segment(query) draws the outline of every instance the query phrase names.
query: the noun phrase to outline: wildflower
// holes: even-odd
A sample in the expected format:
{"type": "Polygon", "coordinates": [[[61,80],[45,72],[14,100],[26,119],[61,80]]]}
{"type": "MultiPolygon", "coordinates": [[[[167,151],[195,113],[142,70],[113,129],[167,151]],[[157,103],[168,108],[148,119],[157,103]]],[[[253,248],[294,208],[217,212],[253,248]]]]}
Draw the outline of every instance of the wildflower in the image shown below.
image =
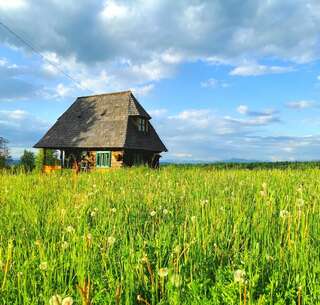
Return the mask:
{"type": "Polygon", "coordinates": [[[90,215],[91,217],[95,217],[96,213],[95,211],[91,211],[90,215]]]}
{"type": "Polygon", "coordinates": [[[153,218],[156,214],[156,210],[155,212],[154,210],[150,212],[150,214],[153,218]]]}
{"type": "Polygon", "coordinates": [[[267,191],[266,190],[262,190],[261,189],[260,194],[262,197],[266,197],[267,195],[267,191]]]}
{"type": "Polygon", "coordinates": [[[63,241],[61,245],[62,250],[63,249],[67,249],[69,247],[69,243],[67,241],[63,241]]]}
{"type": "Polygon", "coordinates": [[[299,209],[303,207],[304,205],[304,201],[301,197],[299,200],[298,198],[296,205],[297,203],[297,206],[299,209]]]}
{"type": "Polygon", "coordinates": [[[111,247],[115,242],[116,241],[115,237],[111,236],[109,236],[107,240],[107,242],[111,247]]]}
{"type": "Polygon", "coordinates": [[[192,216],[191,219],[191,220],[194,224],[196,221],[196,216],[192,216]]]}
{"type": "Polygon", "coordinates": [[[46,271],[48,268],[48,263],[46,262],[41,262],[39,266],[39,269],[43,271],[46,271]]]}
{"type": "Polygon", "coordinates": [[[286,210],[281,210],[279,214],[280,217],[284,219],[285,218],[289,217],[290,216],[290,212],[286,210]]]}
{"type": "Polygon", "coordinates": [[[246,274],[244,270],[241,270],[239,269],[235,271],[234,274],[234,282],[239,283],[243,283],[245,282],[245,278],[246,274]]]}
{"type": "Polygon", "coordinates": [[[141,262],[145,263],[148,262],[148,258],[146,254],[143,254],[145,255],[141,258],[141,262]]]}
{"type": "Polygon", "coordinates": [[[71,234],[72,232],[73,234],[75,230],[71,225],[67,227],[66,230],[67,232],[71,234]]]}
{"type": "Polygon", "coordinates": [[[62,297],[59,295],[54,295],[50,298],[49,303],[51,305],[61,305],[62,301],[62,297]]]}
{"type": "Polygon", "coordinates": [[[73,303],[73,301],[72,297],[67,297],[63,299],[62,298],[60,295],[55,295],[50,298],[49,303],[51,305],[72,305],[73,303]]]}
{"type": "Polygon", "coordinates": [[[207,200],[202,200],[200,203],[200,204],[202,207],[206,205],[209,201],[206,199],[207,200]]]}
{"type": "Polygon", "coordinates": [[[163,209],[163,214],[166,215],[168,214],[168,210],[167,209],[163,209]]]}
{"type": "Polygon", "coordinates": [[[41,240],[37,239],[34,243],[35,245],[39,247],[41,244],[41,240]]]}
{"type": "Polygon", "coordinates": [[[159,277],[163,278],[167,276],[168,276],[168,268],[160,268],[158,272],[159,277]]]}
{"type": "Polygon", "coordinates": [[[178,274],[173,274],[170,278],[170,280],[171,284],[177,288],[181,286],[182,282],[181,276],[178,274]]]}
{"type": "Polygon", "coordinates": [[[174,253],[179,254],[181,252],[181,248],[180,245],[177,245],[173,250],[174,253]]]}
{"type": "Polygon", "coordinates": [[[117,209],[116,208],[112,208],[111,211],[112,213],[116,213],[117,209]]]}
{"type": "Polygon", "coordinates": [[[271,256],[267,254],[266,256],[266,260],[269,262],[274,260],[275,259],[271,256]]]}

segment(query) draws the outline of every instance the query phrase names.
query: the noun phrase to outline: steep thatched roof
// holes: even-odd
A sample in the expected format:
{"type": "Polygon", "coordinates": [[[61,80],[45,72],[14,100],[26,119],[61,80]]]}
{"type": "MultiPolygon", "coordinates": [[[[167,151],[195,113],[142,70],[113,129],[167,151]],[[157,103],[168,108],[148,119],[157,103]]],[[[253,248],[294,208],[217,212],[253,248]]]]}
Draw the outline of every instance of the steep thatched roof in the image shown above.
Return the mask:
{"type": "Polygon", "coordinates": [[[139,103],[133,95],[131,91],[120,92],[83,97],[79,97],[57,121],[38,143],[33,147],[38,148],[50,148],[54,149],[65,148],[82,148],[113,149],[117,148],[136,149],[146,150],[159,152],[167,150],[154,129],[150,123],[150,129],[148,133],[139,132],[135,126],[132,118],[136,116],[143,117],[149,120],[151,118],[139,103]]]}

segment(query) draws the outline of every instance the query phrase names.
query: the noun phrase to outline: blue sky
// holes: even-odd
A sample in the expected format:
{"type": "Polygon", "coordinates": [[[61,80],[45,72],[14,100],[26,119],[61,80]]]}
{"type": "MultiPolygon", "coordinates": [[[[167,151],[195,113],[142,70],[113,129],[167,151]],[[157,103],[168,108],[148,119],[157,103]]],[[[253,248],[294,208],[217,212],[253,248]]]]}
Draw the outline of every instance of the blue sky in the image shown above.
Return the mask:
{"type": "Polygon", "coordinates": [[[33,145],[78,96],[131,89],[153,118],[152,122],[169,150],[163,159],[191,161],[195,160],[214,161],[236,158],[262,160],[311,160],[320,159],[320,61],[320,2],[316,0],[268,0],[264,1],[248,0],[168,1],[164,0],[136,1],[103,0],[99,1],[15,0],[0,0],[0,20],[33,45],[48,61],[42,59],[0,25],[0,136],[6,137],[10,142],[11,154],[17,158],[25,148],[30,149],[33,145]],[[73,82],[57,70],[57,66],[78,81],[73,82]]]}

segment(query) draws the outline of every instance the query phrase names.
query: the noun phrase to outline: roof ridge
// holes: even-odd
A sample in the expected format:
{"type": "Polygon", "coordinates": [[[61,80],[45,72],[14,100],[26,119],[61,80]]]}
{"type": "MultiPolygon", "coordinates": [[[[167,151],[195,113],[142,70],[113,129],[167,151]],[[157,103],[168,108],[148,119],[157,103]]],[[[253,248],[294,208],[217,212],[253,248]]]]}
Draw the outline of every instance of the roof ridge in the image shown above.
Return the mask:
{"type": "Polygon", "coordinates": [[[132,91],[131,90],[127,90],[125,91],[113,92],[107,93],[97,94],[85,96],[81,96],[76,99],[84,98],[95,97],[102,96],[113,95],[128,94],[132,94],[132,91]]]}

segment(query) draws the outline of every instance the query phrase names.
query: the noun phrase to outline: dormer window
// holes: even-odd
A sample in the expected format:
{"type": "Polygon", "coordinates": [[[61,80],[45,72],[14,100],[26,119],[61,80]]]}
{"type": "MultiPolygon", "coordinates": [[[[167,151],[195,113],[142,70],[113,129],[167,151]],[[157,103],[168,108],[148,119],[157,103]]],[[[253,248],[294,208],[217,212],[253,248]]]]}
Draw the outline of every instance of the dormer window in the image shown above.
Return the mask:
{"type": "Polygon", "coordinates": [[[148,120],[147,120],[144,118],[138,118],[137,120],[138,126],[138,130],[142,132],[147,133],[149,129],[148,120]]]}

